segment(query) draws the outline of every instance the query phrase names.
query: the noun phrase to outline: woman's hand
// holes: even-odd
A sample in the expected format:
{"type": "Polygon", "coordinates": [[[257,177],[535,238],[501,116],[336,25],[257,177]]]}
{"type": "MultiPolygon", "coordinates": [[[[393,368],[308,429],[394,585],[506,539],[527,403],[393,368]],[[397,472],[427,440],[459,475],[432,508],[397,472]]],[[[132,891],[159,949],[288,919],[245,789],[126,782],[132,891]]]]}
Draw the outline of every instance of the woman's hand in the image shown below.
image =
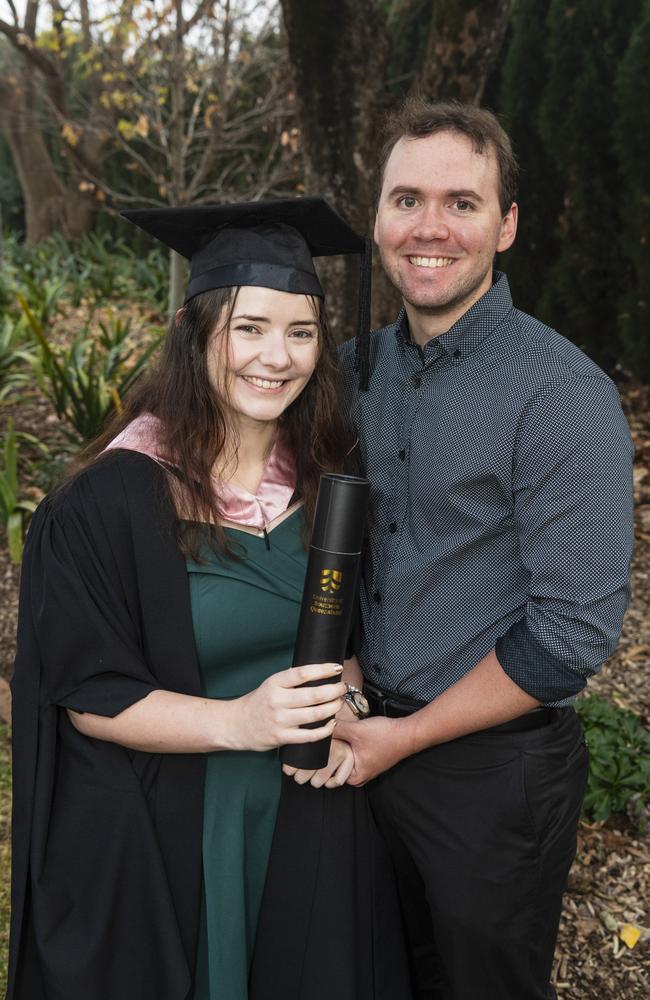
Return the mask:
{"type": "Polygon", "coordinates": [[[323,768],[314,771],[295,768],[289,765],[283,765],[283,772],[289,776],[293,776],[295,781],[299,784],[304,784],[308,782],[314,787],[338,788],[345,784],[353,770],[354,764],[354,758],[350,744],[333,738],[327,765],[323,768]]]}
{"type": "Polygon", "coordinates": [[[340,679],[342,668],[340,664],[324,663],[291,668],[272,675],[253,691],[231,702],[233,749],[246,749],[262,751],[288,744],[315,742],[331,736],[335,725],[335,717],[342,707],[346,686],[340,679]],[[332,683],[304,688],[299,687],[307,681],[319,680],[332,677],[332,683]],[[318,728],[307,730],[301,728],[304,723],[322,723],[318,728]]]}

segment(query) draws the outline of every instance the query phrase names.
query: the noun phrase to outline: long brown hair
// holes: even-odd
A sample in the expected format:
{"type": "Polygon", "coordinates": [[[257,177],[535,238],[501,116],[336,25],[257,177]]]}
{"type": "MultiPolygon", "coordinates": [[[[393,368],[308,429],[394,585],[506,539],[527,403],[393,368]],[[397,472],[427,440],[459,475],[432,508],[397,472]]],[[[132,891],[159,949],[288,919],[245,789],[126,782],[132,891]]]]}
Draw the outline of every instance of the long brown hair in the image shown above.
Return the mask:
{"type": "MultiPolygon", "coordinates": [[[[178,542],[183,552],[198,559],[200,547],[210,536],[216,541],[216,551],[237,557],[220,524],[220,501],[211,472],[232,434],[225,401],[210,383],[207,359],[208,347],[214,334],[227,335],[239,289],[230,287],[212,290],[193,297],[172,319],[158,362],[151,371],[140,379],[127,399],[121,415],[116,414],[96,440],[79,457],[76,470],[91,464],[117,434],[139,415],[149,412],[161,420],[163,431],[162,446],[183,489],[175,489],[171,478],[170,490],[178,518],[178,542]],[[206,531],[205,524],[212,522],[213,532],[206,531]]],[[[312,524],[320,476],[324,472],[354,472],[356,462],[351,427],[344,415],[336,359],[336,347],[322,299],[310,299],[318,322],[319,354],[315,370],[306,387],[280,417],[280,432],[296,466],[296,492],[304,502],[305,526],[312,524]]]]}

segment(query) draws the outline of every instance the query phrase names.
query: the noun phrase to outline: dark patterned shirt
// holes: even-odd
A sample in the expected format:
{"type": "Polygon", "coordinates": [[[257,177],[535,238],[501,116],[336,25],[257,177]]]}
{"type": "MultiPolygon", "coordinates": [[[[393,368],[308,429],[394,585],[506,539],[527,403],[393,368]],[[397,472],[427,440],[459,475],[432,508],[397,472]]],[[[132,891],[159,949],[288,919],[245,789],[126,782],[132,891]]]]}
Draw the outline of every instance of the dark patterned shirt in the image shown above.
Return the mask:
{"type": "Polygon", "coordinates": [[[403,310],[396,323],[372,334],[370,390],[359,392],[352,341],[342,346],[341,355],[347,398],[358,430],[366,472],[372,484],[370,535],[361,588],[362,637],[359,655],[364,674],[383,689],[429,701],[457,681],[493,648],[505,672],[523,689],[547,705],[568,704],[616,646],[628,597],[628,572],[633,543],[632,508],[632,446],[615,385],[591,360],[558,333],[513,307],[506,276],[496,272],[493,287],[448,331],[420,348],[411,341],[403,310]]]}

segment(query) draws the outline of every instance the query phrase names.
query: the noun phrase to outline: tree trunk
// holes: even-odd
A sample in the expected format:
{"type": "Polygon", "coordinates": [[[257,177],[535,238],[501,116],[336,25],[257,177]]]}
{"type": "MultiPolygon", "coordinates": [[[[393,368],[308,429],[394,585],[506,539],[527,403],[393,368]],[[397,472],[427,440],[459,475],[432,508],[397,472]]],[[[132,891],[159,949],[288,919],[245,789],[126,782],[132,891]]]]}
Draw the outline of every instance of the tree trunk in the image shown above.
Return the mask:
{"type": "Polygon", "coordinates": [[[55,169],[45,142],[39,115],[35,111],[36,101],[32,67],[25,63],[11,83],[0,81],[0,128],[6,137],[14,162],[25,204],[26,240],[30,243],[37,243],[56,232],[60,232],[69,237],[79,236],[90,231],[94,226],[98,203],[93,195],[79,189],[80,176],[73,171],[74,183],[66,187],[55,169]]]}
{"type": "MultiPolygon", "coordinates": [[[[307,193],[322,196],[359,232],[371,234],[374,216],[374,186],[378,147],[378,124],[388,106],[384,89],[388,56],[388,43],[384,25],[374,3],[362,0],[281,0],[296,88],[307,193]]],[[[358,277],[356,267],[348,262],[320,260],[317,265],[328,294],[328,312],[338,340],[355,335],[358,277]]],[[[387,293],[394,302],[393,294],[385,288],[382,296],[383,276],[377,266],[374,275],[374,304],[387,293]]]]}
{"type": "Polygon", "coordinates": [[[53,232],[64,228],[66,216],[65,190],[52,165],[39,124],[35,119],[33,108],[33,88],[30,69],[23,67],[20,77],[13,86],[6,84],[0,85],[0,126],[7,140],[14,162],[24,198],[27,238],[29,242],[37,242],[53,232]]]}
{"type": "Polygon", "coordinates": [[[501,49],[513,5],[512,0],[483,0],[479,3],[474,0],[436,0],[434,4],[425,56],[415,82],[416,89],[430,99],[457,99],[467,103],[480,104],[486,81],[501,49]]]}

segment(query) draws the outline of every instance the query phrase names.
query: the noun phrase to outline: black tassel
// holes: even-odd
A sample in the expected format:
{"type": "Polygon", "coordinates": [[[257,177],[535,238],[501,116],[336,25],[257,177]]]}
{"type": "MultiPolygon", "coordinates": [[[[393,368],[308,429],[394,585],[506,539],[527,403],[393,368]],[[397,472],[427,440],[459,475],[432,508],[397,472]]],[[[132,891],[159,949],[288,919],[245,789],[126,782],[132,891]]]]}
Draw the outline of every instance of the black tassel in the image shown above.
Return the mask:
{"type": "Polygon", "coordinates": [[[371,318],[370,314],[371,304],[372,262],[372,240],[368,237],[364,237],[364,249],[361,259],[360,270],[358,324],[355,351],[355,371],[359,372],[359,386],[362,391],[367,391],[369,383],[370,371],[370,334],[371,318]]]}

